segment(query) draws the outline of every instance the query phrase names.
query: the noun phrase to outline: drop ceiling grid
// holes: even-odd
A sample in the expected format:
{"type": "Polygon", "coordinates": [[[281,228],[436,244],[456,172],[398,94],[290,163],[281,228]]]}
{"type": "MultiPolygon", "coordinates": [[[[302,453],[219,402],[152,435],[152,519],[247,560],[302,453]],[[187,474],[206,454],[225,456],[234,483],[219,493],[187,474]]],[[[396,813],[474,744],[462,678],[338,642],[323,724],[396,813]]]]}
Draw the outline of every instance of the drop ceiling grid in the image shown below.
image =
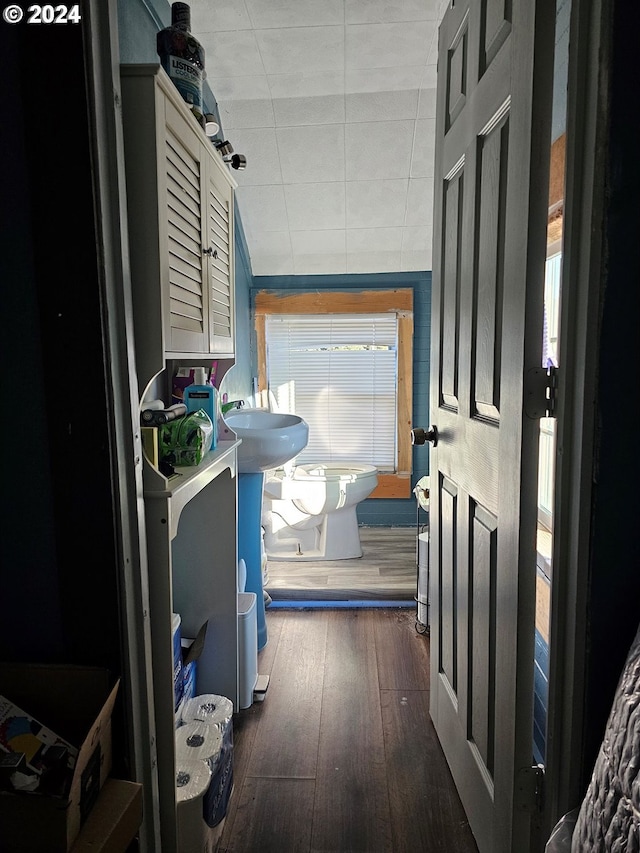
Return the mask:
{"type": "Polygon", "coordinates": [[[225,136],[248,160],[247,170],[233,173],[238,183],[238,201],[254,275],[364,273],[431,269],[431,251],[437,26],[446,5],[440,0],[207,0],[192,0],[192,30],[206,49],[207,80],[218,101],[225,136]]]}

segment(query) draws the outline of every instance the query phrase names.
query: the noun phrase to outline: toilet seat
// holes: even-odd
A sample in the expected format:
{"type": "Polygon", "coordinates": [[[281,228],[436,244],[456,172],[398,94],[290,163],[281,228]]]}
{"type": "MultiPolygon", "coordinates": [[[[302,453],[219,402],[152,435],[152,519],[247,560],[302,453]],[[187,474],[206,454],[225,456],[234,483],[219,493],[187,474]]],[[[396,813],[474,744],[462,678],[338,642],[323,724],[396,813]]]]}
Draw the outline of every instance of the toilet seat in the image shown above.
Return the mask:
{"type": "Polygon", "coordinates": [[[293,480],[315,482],[319,480],[338,481],[346,478],[350,479],[373,474],[377,475],[377,469],[372,465],[361,463],[328,462],[324,463],[312,463],[297,465],[293,472],[293,480]]]}

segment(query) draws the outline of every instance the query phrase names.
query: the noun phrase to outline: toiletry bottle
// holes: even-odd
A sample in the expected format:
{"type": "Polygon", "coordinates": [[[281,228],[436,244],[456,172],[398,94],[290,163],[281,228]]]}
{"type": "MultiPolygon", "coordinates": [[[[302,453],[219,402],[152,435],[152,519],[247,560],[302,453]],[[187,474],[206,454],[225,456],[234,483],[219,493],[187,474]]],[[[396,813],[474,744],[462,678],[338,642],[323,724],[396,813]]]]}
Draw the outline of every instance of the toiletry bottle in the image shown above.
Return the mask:
{"type": "Polygon", "coordinates": [[[206,76],[205,69],[205,51],[201,44],[190,32],[190,5],[182,2],[173,2],[171,9],[171,26],[157,32],[157,51],[162,65],[183,98],[190,107],[199,123],[204,127],[203,82],[206,76]]]}
{"type": "Polygon", "coordinates": [[[187,408],[188,413],[203,409],[210,418],[214,427],[213,440],[211,450],[215,448],[217,441],[217,391],[214,386],[206,382],[206,372],[204,368],[199,367],[194,370],[194,384],[190,385],[185,388],[183,401],[187,408]]]}

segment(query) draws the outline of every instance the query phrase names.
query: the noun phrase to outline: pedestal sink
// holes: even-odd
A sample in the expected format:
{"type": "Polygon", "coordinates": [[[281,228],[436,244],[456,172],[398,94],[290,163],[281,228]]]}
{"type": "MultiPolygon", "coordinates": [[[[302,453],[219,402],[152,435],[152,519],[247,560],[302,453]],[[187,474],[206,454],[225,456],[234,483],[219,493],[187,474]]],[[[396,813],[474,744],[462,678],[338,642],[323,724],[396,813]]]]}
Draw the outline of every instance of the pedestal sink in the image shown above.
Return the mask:
{"type": "Polygon", "coordinates": [[[272,412],[265,409],[257,409],[245,408],[231,411],[224,416],[225,424],[243,440],[238,450],[238,464],[240,473],[258,473],[279,467],[297,455],[308,443],[308,424],[301,418],[291,414],[284,414],[272,412]]]}
{"type": "Polygon", "coordinates": [[[262,649],[267,641],[262,572],[261,531],[262,501],[265,471],[279,467],[295,457],[308,443],[308,424],[301,418],[294,415],[271,412],[265,409],[234,409],[223,416],[226,426],[242,440],[238,450],[238,559],[244,559],[247,571],[246,590],[256,594],[258,650],[262,649]]]}

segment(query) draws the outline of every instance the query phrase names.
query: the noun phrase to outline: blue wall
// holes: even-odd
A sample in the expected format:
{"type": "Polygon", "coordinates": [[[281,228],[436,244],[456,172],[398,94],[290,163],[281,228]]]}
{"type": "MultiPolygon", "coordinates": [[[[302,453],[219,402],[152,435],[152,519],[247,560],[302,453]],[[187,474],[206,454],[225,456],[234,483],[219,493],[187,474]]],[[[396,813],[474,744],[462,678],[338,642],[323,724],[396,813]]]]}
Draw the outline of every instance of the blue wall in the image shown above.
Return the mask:
{"type": "MultiPolygon", "coordinates": [[[[427,427],[429,423],[429,375],[430,353],[431,287],[431,272],[407,272],[403,273],[357,274],[322,276],[254,276],[252,284],[252,307],[254,294],[261,290],[292,291],[359,291],[377,289],[412,288],[414,293],[413,416],[413,425],[427,427]]],[[[407,499],[368,499],[358,505],[358,519],[361,524],[384,526],[410,526],[416,524],[416,500],[412,497],[407,499]]],[[[428,445],[413,448],[413,472],[411,484],[412,489],[418,479],[428,473],[428,445]]],[[[254,372],[256,371],[255,342],[252,347],[254,372]]]]}

